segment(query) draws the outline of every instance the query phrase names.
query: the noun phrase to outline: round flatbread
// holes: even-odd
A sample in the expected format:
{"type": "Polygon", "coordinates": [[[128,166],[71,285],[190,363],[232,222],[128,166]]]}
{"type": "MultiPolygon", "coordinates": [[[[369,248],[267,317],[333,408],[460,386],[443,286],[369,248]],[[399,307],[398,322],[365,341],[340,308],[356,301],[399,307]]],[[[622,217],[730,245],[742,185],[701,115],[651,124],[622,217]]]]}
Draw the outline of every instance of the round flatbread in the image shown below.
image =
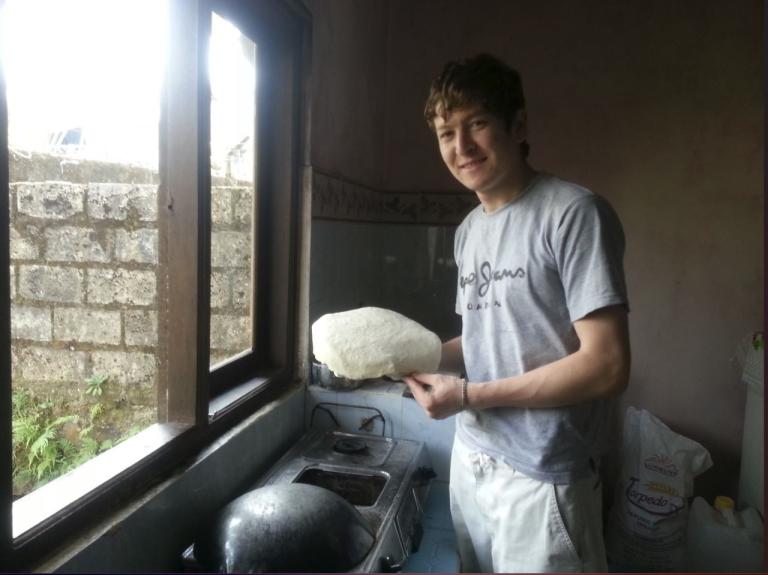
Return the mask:
{"type": "Polygon", "coordinates": [[[441,355],[441,343],[438,336],[418,323],[394,311],[375,307],[366,307],[354,310],[324,315],[312,324],[313,353],[316,359],[325,364],[338,376],[353,379],[367,379],[385,376],[396,378],[415,372],[433,372],[437,370],[441,355]]]}

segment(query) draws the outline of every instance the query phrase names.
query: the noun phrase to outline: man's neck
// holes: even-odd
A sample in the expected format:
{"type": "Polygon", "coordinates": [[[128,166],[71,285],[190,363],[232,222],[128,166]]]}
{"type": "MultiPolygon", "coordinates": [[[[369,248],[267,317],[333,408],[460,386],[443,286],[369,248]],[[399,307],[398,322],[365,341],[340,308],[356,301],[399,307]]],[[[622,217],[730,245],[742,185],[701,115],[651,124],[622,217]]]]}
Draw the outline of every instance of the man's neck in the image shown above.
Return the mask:
{"type": "Polygon", "coordinates": [[[492,213],[504,206],[516,200],[522,196],[530,183],[539,174],[527,162],[523,162],[519,175],[502,188],[495,189],[487,192],[475,192],[483,207],[484,213],[492,213]]]}

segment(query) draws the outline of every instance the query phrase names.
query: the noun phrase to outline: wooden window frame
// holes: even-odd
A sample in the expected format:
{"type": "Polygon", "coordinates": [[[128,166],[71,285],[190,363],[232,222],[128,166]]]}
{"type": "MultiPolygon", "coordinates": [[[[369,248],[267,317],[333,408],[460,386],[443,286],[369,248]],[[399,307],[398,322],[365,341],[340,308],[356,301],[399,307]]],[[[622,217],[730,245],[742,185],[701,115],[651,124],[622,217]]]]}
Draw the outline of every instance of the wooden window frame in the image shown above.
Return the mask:
{"type": "Polygon", "coordinates": [[[169,57],[160,134],[161,157],[160,224],[165,233],[159,249],[168,267],[167,283],[159,289],[160,297],[166,296],[167,313],[160,321],[174,337],[166,338],[167,378],[158,385],[158,423],[106,453],[47,485],[70,490],[71,502],[47,516],[19,538],[13,536],[11,394],[9,159],[5,81],[0,71],[0,318],[0,570],[26,570],[104,516],[120,504],[168,476],[181,463],[193,457],[217,437],[279,395],[297,375],[299,340],[299,267],[302,170],[308,163],[308,85],[311,21],[307,9],[297,0],[262,0],[248,3],[235,0],[171,0],[169,57]],[[259,168],[254,218],[253,349],[212,372],[209,367],[210,281],[210,88],[206,76],[208,39],[213,11],[232,22],[259,45],[260,84],[267,87],[258,97],[259,168]],[[81,494],[75,487],[88,478],[97,486],[81,494]]]}
{"type": "MultiPolygon", "coordinates": [[[[284,3],[235,3],[230,0],[211,0],[212,9],[222,17],[238,24],[241,32],[256,43],[258,48],[259,74],[257,106],[257,156],[256,192],[254,196],[254,271],[254,293],[252,309],[253,348],[211,372],[211,398],[224,394],[238,394],[238,389],[256,393],[266,380],[277,378],[285,380],[291,372],[295,348],[296,303],[298,268],[297,218],[300,195],[300,169],[304,162],[302,134],[300,121],[303,101],[297,89],[302,81],[296,74],[305,55],[300,45],[292,42],[298,32],[294,22],[285,19],[277,12],[291,5],[284,3]],[[275,222],[288,222],[282,229],[275,229],[275,222]],[[286,94],[285,87],[291,87],[291,92],[286,94]]],[[[205,206],[202,211],[209,219],[204,223],[210,230],[210,206],[205,206]]],[[[205,261],[210,262],[209,253],[205,261]]]]}

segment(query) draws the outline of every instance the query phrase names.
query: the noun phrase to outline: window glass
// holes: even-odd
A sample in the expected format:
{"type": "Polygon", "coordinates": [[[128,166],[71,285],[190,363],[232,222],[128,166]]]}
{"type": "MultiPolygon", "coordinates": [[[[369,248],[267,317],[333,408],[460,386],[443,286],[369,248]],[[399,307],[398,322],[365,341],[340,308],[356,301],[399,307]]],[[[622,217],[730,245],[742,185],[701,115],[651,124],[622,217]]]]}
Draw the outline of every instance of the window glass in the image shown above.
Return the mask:
{"type": "Polygon", "coordinates": [[[157,421],[157,382],[162,366],[162,339],[157,320],[163,285],[158,220],[158,133],[161,85],[164,70],[167,2],[160,0],[6,0],[1,11],[0,47],[6,82],[9,121],[13,439],[13,498],[19,498],[157,421]]]}
{"type": "Polygon", "coordinates": [[[216,366],[252,349],[253,244],[256,156],[256,86],[257,72],[256,45],[228,21],[213,13],[209,58],[209,74],[211,86],[211,275],[210,364],[216,366]]]}

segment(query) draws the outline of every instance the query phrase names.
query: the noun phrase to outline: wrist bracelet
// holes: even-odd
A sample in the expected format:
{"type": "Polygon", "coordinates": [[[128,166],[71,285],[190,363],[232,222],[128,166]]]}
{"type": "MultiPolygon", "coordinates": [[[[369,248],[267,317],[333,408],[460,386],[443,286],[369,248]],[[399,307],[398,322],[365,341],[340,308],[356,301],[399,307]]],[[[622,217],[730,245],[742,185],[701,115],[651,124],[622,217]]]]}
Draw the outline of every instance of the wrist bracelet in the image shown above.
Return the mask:
{"type": "Polygon", "coordinates": [[[469,406],[468,389],[468,382],[466,378],[461,379],[461,409],[462,411],[469,406]]]}

